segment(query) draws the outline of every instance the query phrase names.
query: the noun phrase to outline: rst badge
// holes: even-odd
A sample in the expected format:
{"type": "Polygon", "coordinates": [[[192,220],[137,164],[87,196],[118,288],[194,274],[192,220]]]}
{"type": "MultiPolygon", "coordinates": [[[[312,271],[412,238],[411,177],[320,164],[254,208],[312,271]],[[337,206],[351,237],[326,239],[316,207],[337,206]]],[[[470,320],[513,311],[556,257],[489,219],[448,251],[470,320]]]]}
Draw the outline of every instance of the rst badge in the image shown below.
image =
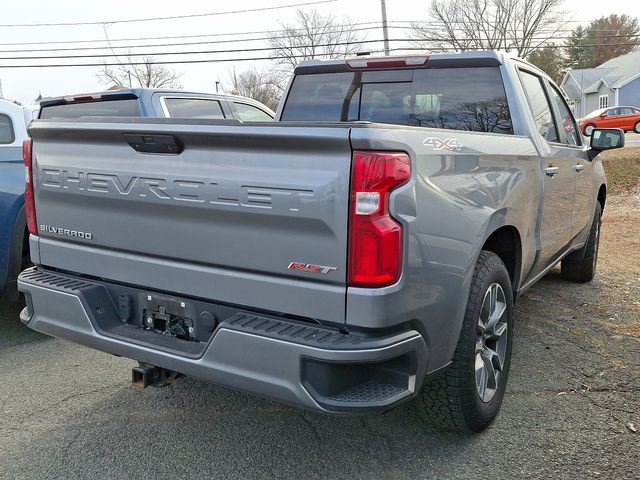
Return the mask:
{"type": "Polygon", "coordinates": [[[308,263],[290,262],[288,269],[316,273],[328,274],[331,271],[337,270],[337,267],[325,266],[310,264],[308,263]]]}
{"type": "Polygon", "coordinates": [[[458,151],[462,149],[462,145],[458,139],[452,138],[447,138],[441,139],[437,137],[427,137],[423,142],[423,146],[429,146],[433,148],[433,150],[438,151],[446,150],[451,151],[458,151]]]}

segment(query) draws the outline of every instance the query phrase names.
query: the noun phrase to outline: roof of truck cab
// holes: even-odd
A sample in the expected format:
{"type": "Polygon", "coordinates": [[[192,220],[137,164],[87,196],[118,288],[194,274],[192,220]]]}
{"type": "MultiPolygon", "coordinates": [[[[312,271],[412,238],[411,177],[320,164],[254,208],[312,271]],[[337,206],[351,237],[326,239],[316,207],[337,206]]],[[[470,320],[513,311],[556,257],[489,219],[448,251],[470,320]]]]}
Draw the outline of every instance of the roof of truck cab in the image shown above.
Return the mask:
{"type": "Polygon", "coordinates": [[[80,97],[89,97],[94,96],[102,98],[107,97],[119,97],[140,98],[145,99],[155,94],[178,94],[182,96],[188,95],[201,96],[205,96],[215,98],[240,99],[258,103],[256,100],[246,97],[225,93],[198,92],[178,89],[150,88],[121,88],[97,92],[73,94],[63,96],[43,98],[40,102],[40,107],[45,107],[53,105],[57,105],[63,103],[67,103],[69,99],[80,97]]]}
{"type": "MultiPolygon", "coordinates": [[[[498,66],[511,61],[516,61],[539,70],[528,62],[509,53],[490,50],[482,51],[469,51],[453,53],[429,53],[402,55],[396,55],[385,57],[363,55],[342,59],[319,60],[315,59],[302,61],[296,66],[295,73],[318,73],[323,71],[332,72],[351,70],[348,65],[349,61],[362,60],[388,60],[427,57],[425,64],[420,66],[410,65],[395,68],[428,68],[436,63],[438,67],[459,66],[463,65],[468,66],[498,66]]],[[[373,70],[377,67],[368,67],[373,70]]]]}
{"type": "Polygon", "coordinates": [[[352,60],[381,59],[386,59],[390,60],[411,57],[428,57],[427,67],[431,62],[446,63],[450,61],[458,63],[464,61],[474,63],[478,61],[489,64],[499,64],[504,63],[505,58],[513,58],[508,54],[496,51],[470,51],[455,53],[430,53],[403,55],[395,55],[387,57],[370,56],[366,55],[352,57],[344,59],[319,60],[317,59],[301,61],[295,69],[304,69],[322,66],[343,66],[352,60]]]}

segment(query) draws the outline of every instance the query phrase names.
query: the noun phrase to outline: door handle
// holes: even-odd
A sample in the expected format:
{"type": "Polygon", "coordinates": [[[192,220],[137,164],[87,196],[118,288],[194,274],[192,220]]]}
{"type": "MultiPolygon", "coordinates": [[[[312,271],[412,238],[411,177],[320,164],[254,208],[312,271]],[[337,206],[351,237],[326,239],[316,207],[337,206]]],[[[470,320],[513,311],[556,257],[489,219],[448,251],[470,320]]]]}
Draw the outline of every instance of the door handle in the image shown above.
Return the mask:
{"type": "Polygon", "coordinates": [[[579,173],[584,169],[584,165],[582,164],[577,164],[574,166],[574,170],[579,173]]]}
{"type": "Polygon", "coordinates": [[[547,176],[552,177],[555,175],[559,172],[559,169],[560,168],[551,166],[544,169],[544,172],[547,176]]]}

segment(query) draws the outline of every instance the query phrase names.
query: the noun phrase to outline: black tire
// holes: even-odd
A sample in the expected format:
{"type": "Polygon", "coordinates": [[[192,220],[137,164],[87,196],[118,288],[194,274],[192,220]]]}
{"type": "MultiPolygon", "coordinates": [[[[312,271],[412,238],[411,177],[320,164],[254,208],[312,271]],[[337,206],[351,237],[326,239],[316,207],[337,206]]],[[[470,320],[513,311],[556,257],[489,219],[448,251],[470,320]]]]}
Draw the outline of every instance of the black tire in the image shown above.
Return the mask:
{"type": "Polygon", "coordinates": [[[594,277],[596,272],[599,243],[602,210],[599,202],[596,202],[596,207],[594,216],[587,241],[583,248],[570,254],[561,261],[561,274],[564,279],[569,281],[583,283],[590,282],[594,277]]]}
{"type": "Polygon", "coordinates": [[[591,133],[587,133],[587,132],[590,126],[592,129],[596,128],[596,125],[592,124],[589,124],[584,127],[583,132],[585,136],[591,136],[591,133]]]}
{"type": "Polygon", "coordinates": [[[638,121],[634,126],[633,131],[636,133],[640,133],[640,121],[638,121]]]}
{"type": "Polygon", "coordinates": [[[495,253],[483,250],[478,258],[473,277],[461,332],[451,364],[443,374],[425,384],[417,399],[417,405],[421,414],[425,415],[428,421],[440,429],[468,432],[479,432],[488,426],[498,413],[503,399],[507,381],[511,358],[513,331],[513,298],[510,277],[503,262],[495,253]],[[496,283],[502,288],[505,300],[506,345],[502,368],[496,383],[495,393],[489,401],[482,401],[476,382],[476,345],[479,334],[479,321],[484,301],[490,287],[496,283]]]}

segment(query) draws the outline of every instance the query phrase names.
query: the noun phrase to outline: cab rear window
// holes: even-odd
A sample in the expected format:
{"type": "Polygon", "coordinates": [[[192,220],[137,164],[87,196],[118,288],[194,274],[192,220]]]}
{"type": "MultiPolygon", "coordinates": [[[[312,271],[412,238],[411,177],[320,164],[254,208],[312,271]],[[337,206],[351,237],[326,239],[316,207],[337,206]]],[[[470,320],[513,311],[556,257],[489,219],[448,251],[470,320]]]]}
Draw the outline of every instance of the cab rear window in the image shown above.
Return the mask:
{"type": "Polygon", "coordinates": [[[361,120],[382,123],[510,134],[514,132],[500,70],[496,67],[416,69],[410,73],[402,75],[402,81],[379,81],[381,77],[372,76],[370,81],[359,72],[348,72],[305,74],[296,76],[284,106],[281,119],[285,121],[348,121],[361,120]]]}
{"type": "Polygon", "coordinates": [[[41,108],[40,119],[58,119],[88,117],[139,117],[141,114],[138,99],[104,100],[81,103],[69,103],[57,105],[44,106],[41,108]]]}

